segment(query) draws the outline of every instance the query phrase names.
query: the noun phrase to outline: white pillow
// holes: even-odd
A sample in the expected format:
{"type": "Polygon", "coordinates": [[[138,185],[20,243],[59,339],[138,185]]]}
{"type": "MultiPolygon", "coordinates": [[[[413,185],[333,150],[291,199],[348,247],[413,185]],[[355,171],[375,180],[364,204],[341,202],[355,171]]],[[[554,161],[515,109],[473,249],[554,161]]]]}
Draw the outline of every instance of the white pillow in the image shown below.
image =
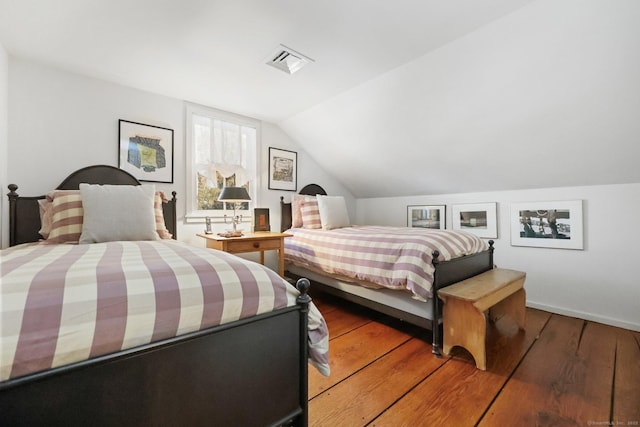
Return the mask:
{"type": "Polygon", "coordinates": [[[154,207],[155,185],[98,185],[80,184],[79,186],[84,212],[84,216],[79,243],[88,243],[114,241],[139,240],[158,240],[155,218],[154,207]]]}
{"type": "Polygon", "coordinates": [[[330,196],[316,195],[320,214],[320,218],[323,229],[328,230],[338,228],[346,227],[350,226],[350,222],[344,197],[340,196],[330,196]]]}

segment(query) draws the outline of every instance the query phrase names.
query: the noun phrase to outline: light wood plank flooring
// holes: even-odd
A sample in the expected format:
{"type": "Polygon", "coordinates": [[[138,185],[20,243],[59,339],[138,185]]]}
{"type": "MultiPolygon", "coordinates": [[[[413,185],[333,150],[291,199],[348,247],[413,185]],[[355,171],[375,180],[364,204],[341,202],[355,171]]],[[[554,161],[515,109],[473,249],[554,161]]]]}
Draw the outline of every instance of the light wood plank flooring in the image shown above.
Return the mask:
{"type": "Polygon", "coordinates": [[[487,371],[477,370],[469,353],[457,347],[451,357],[437,358],[431,354],[430,332],[420,329],[327,295],[317,293],[312,295],[328,323],[330,334],[331,377],[323,377],[311,368],[309,375],[309,421],[312,426],[592,426],[600,425],[640,426],[640,333],[527,308],[526,331],[520,331],[511,319],[503,318],[491,325],[487,342],[487,371]]]}

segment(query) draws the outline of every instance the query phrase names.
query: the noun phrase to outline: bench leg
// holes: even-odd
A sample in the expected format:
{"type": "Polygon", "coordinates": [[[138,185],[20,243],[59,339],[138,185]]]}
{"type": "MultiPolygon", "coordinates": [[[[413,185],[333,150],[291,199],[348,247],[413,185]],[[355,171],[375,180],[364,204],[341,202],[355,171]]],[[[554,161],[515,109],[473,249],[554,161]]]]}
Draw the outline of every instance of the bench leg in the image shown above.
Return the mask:
{"type": "Polygon", "coordinates": [[[505,315],[507,315],[514,319],[520,329],[525,330],[525,315],[526,293],[524,287],[491,308],[489,312],[490,319],[495,322],[496,321],[505,315]]]}
{"type": "Polygon", "coordinates": [[[451,349],[457,345],[465,348],[474,358],[477,368],[482,370],[486,370],[486,316],[470,303],[465,301],[450,298],[443,306],[444,316],[444,329],[443,350],[445,354],[449,355],[451,349]]]}

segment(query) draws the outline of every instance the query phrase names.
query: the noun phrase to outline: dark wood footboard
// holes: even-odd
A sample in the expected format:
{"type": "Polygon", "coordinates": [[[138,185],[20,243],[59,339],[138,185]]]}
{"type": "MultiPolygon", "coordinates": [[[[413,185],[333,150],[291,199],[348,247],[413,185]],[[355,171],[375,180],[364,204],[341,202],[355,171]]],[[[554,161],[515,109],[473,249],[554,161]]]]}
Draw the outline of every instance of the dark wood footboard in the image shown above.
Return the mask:
{"type": "MultiPolygon", "coordinates": [[[[387,315],[432,331],[432,351],[436,356],[441,356],[440,350],[442,343],[440,326],[442,321],[442,313],[441,302],[437,295],[438,290],[492,269],[494,265],[493,260],[494,243],[491,239],[489,249],[479,253],[458,258],[445,262],[433,263],[436,270],[434,274],[434,293],[436,297],[431,299],[432,312],[438,314],[435,320],[426,316],[420,316],[341,290],[317,281],[312,281],[314,290],[324,292],[355,303],[387,315]]],[[[286,275],[296,280],[301,277],[288,271],[286,275]]],[[[439,254],[434,253],[433,256],[436,261],[439,254]]]]}
{"type": "MultiPolygon", "coordinates": [[[[308,422],[308,342],[309,280],[303,279],[296,284],[301,293],[295,306],[123,351],[5,381],[0,383],[0,426],[180,426],[283,425],[306,426],[308,422]]],[[[38,201],[45,196],[25,197],[18,195],[17,186],[12,184],[9,188],[10,230],[10,245],[39,241],[40,224],[38,201]]],[[[78,189],[79,183],[126,185],[141,184],[133,176],[113,166],[99,165],[80,169],[67,177],[56,189],[78,189]]],[[[165,224],[176,239],[176,200],[174,191],[172,200],[163,206],[165,224]]]]}
{"type": "Polygon", "coordinates": [[[304,280],[297,284],[302,293],[295,306],[144,346],[0,383],[0,424],[10,426],[139,426],[282,425],[307,426],[307,316],[310,299],[306,293],[310,282],[304,280]]]}

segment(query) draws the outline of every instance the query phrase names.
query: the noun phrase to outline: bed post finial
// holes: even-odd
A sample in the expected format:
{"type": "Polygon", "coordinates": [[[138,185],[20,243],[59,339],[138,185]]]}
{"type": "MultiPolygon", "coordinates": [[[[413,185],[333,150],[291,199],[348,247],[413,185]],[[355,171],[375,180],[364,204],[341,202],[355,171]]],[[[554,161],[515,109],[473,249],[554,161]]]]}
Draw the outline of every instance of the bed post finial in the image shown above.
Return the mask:
{"type": "Polygon", "coordinates": [[[280,231],[283,232],[288,229],[292,227],[292,203],[285,203],[284,196],[280,196],[281,217],[280,220],[280,231]]]}
{"type": "Polygon", "coordinates": [[[440,253],[438,250],[434,250],[432,253],[432,263],[435,267],[439,262],[439,259],[440,253]]]}
{"type": "Polygon", "coordinates": [[[439,286],[438,277],[438,268],[440,252],[437,250],[432,251],[432,265],[434,266],[432,290],[432,319],[432,353],[439,358],[443,356],[440,351],[440,342],[439,325],[440,313],[438,291],[439,286]]]}
{"type": "Polygon", "coordinates": [[[308,304],[311,300],[307,293],[311,286],[310,281],[306,278],[300,278],[296,283],[296,288],[300,291],[300,295],[297,299],[298,304],[308,304]]]}
{"type": "Polygon", "coordinates": [[[494,249],[495,251],[494,244],[494,240],[490,240],[488,241],[489,247],[489,253],[491,269],[496,267],[494,264],[494,249]]]}
{"type": "Polygon", "coordinates": [[[8,188],[11,191],[7,194],[9,197],[10,198],[14,198],[18,196],[17,192],[16,191],[18,188],[19,187],[15,184],[10,184],[9,183],[8,188]]]}
{"type": "Polygon", "coordinates": [[[9,245],[12,246],[16,245],[17,236],[16,238],[17,231],[16,218],[16,203],[19,197],[17,192],[18,186],[15,184],[9,184],[7,188],[11,191],[7,194],[9,201],[9,245]]]}
{"type": "Polygon", "coordinates": [[[307,343],[308,341],[308,318],[309,306],[311,299],[307,293],[311,285],[307,278],[299,278],[296,283],[296,288],[301,292],[296,301],[300,308],[300,359],[299,363],[300,385],[299,393],[300,399],[299,404],[303,412],[299,415],[300,421],[299,425],[308,426],[308,365],[309,351],[307,343]]]}

